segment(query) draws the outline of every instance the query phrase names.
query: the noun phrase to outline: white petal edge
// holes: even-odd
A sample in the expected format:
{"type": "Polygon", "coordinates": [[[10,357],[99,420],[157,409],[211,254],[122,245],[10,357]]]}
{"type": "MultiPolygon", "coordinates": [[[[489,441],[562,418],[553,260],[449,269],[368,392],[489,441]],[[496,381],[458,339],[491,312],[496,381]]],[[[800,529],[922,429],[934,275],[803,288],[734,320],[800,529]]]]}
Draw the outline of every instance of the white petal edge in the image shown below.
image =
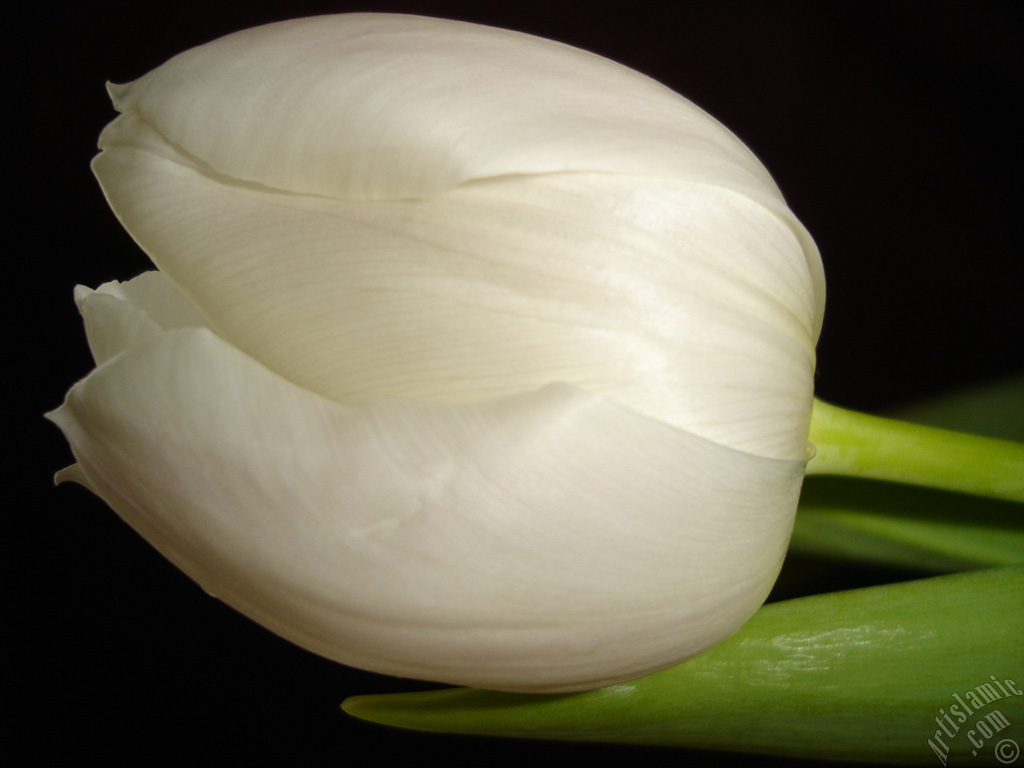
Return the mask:
{"type": "Polygon", "coordinates": [[[162,331],[188,327],[206,327],[205,322],[193,304],[159,271],[149,271],[125,282],[111,281],[94,290],[78,284],[75,289],[75,301],[84,322],[88,342],[96,364],[101,365],[131,345],[152,339],[162,331]]]}
{"type": "Polygon", "coordinates": [[[710,181],[781,201],[771,178],[744,144],[699,108],[650,78],[597,55],[531,35],[464,22],[395,14],[359,13],[296,19],[240,31],[184,52],[131,84],[109,87],[118,111],[141,116],[171,143],[228,177],[285,191],[354,200],[423,198],[471,180],[512,174],[587,171],[675,176],[710,181]]]}
{"type": "Polygon", "coordinates": [[[321,655],[364,669],[449,683],[518,691],[577,691],[630,679],[696,654],[736,630],[760,605],[774,581],[788,542],[804,465],[743,454],[639,416],[599,398],[562,385],[487,404],[448,406],[390,400],[345,407],[283,380],[206,329],[182,329],[131,345],[77,384],[51,419],[62,428],[91,487],[154,546],[207,590],[270,629],[321,655]]]}

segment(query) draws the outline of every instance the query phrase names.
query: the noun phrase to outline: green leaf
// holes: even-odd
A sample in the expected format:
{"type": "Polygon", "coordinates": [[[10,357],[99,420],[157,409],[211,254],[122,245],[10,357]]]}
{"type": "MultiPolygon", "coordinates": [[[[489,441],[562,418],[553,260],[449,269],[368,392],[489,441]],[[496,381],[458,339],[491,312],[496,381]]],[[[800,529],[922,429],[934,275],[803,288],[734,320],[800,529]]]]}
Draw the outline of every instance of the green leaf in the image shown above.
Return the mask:
{"type": "Polygon", "coordinates": [[[847,478],[810,477],[805,480],[789,552],[942,572],[1024,562],[1024,511],[1019,504],[886,483],[861,481],[847,478]]]}
{"type": "Polygon", "coordinates": [[[891,413],[892,417],[921,424],[996,438],[1024,442],[1024,373],[928,399],[898,409],[891,413]]]}
{"type": "Polygon", "coordinates": [[[630,683],[577,694],[540,695],[512,694],[466,689],[349,698],[342,707],[351,715],[378,723],[417,730],[532,738],[678,746],[819,759],[910,764],[990,764],[993,747],[1003,738],[1024,738],[1024,696],[1013,693],[1024,688],[1020,641],[1024,634],[1024,567],[1008,567],[797,599],[765,606],[739,633],[686,663],[630,683]],[[964,702],[988,696],[992,701],[966,713],[963,724],[955,720],[959,696],[964,702]],[[988,717],[998,710],[1010,724],[997,733],[988,717]],[[981,750],[970,740],[970,731],[983,742],[981,750]]]}

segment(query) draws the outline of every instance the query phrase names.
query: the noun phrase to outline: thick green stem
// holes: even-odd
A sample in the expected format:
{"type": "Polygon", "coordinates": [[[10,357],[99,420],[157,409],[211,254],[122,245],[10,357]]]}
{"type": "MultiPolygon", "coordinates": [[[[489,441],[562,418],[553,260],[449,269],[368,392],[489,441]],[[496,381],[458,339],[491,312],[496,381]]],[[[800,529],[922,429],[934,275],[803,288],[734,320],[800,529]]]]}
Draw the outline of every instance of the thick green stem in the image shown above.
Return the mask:
{"type": "Polygon", "coordinates": [[[808,466],[808,474],[839,475],[889,481],[1010,500],[1024,502],[1024,444],[929,427],[850,411],[815,400],[809,439],[817,451],[808,466]]]}

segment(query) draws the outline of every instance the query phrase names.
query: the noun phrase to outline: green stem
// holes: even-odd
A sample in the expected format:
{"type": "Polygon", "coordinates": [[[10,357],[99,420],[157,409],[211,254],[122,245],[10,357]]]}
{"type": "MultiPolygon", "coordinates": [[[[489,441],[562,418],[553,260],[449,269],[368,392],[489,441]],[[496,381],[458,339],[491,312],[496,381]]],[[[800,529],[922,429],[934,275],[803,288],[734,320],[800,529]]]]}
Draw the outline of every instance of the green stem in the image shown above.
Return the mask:
{"type": "Polygon", "coordinates": [[[1024,502],[1024,444],[962,433],[854,412],[815,400],[809,439],[817,451],[808,466],[808,474],[839,475],[889,481],[1015,501],[1024,502]]]}

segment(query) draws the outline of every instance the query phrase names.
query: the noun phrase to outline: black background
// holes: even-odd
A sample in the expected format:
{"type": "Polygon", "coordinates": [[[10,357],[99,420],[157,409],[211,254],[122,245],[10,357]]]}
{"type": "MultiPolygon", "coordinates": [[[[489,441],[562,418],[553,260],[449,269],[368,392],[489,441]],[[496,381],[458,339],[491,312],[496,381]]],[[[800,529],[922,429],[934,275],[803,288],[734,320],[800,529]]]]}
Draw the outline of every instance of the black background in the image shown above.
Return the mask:
{"type": "MultiPolygon", "coordinates": [[[[931,2],[679,2],[664,10],[641,2],[533,2],[486,4],[459,1],[205,2],[163,1],[27,5],[7,21],[13,99],[6,112],[11,175],[6,262],[14,274],[8,290],[10,354],[8,416],[17,456],[6,463],[13,498],[8,582],[16,617],[8,630],[20,644],[9,660],[14,675],[27,675],[31,686],[9,695],[33,728],[43,726],[47,735],[31,739],[37,759],[93,757],[128,764],[267,758],[277,764],[324,765],[425,755],[466,759],[634,758],[650,764],[703,763],[705,753],[438,737],[371,727],[342,715],[337,706],[346,695],[415,689],[420,685],[363,673],[321,660],[269,634],[216,601],[167,564],[99,501],[78,486],[51,487],[52,472],[70,462],[70,454],[58,430],[40,417],[92,366],[71,297],[72,286],[132,277],[149,265],[109,212],[87,166],[101,127],[113,117],[102,83],[134,79],[179,51],[238,29],[295,16],[361,10],[398,11],[462,19],[530,32],[588,49],[640,70],[686,95],[726,124],[759,155],[822,250],[828,283],[826,322],[819,350],[818,395],[841,405],[873,411],[1024,369],[1020,265],[1020,30],[1002,4],[931,2]]],[[[770,765],[776,761],[751,757],[749,765],[770,765]]]]}

